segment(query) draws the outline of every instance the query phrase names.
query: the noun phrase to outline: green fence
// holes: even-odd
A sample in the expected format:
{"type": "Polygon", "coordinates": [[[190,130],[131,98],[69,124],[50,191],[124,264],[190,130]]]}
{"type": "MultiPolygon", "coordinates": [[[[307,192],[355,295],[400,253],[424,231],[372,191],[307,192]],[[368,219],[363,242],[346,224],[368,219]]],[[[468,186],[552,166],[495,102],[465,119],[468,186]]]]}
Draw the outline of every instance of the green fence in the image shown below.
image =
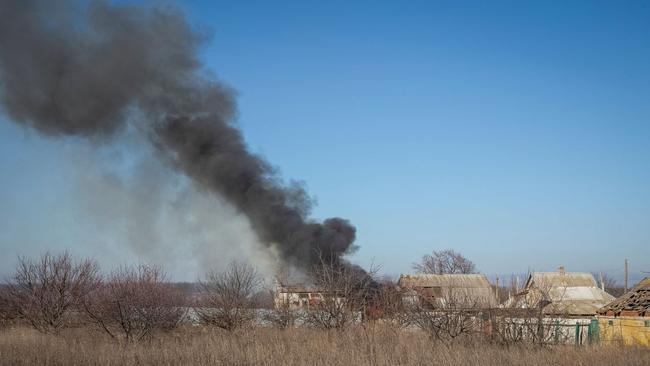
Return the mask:
{"type": "Polygon", "coordinates": [[[586,337],[586,344],[591,345],[595,345],[600,343],[600,336],[599,323],[597,319],[592,319],[589,324],[581,324],[578,322],[576,322],[575,327],[575,345],[578,346],[585,344],[585,335],[586,337]]]}

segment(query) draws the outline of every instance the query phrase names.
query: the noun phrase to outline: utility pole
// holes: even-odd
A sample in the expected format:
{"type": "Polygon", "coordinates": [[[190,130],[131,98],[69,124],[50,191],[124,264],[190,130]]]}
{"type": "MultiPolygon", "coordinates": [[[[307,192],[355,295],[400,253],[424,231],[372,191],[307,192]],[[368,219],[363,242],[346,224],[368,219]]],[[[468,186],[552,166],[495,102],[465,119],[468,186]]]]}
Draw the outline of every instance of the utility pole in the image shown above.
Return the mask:
{"type": "Polygon", "coordinates": [[[601,286],[601,290],[604,291],[605,291],[604,283],[603,278],[603,272],[600,272],[599,275],[600,282],[601,286]]]}
{"type": "Polygon", "coordinates": [[[627,292],[627,258],[625,258],[625,292],[627,292]]]}
{"type": "Polygon", "coordinates": [[[496,276],[496,277],[495,296],[498,304],[500,302],[499,299],[499,278],[500,277],[496,276]]]}

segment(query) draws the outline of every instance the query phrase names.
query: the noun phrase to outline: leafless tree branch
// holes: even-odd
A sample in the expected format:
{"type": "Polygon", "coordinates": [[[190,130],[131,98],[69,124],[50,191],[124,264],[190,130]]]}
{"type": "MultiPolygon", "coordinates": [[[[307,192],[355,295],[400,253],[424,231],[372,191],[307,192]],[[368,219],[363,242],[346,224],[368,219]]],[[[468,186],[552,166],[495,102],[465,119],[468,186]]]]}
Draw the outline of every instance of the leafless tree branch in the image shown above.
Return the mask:
{"type": "Polygon", "coordinates": [[[476,267],[474,263],[460,254],[451,249],[445,249],[447,250],[434,251],[429,255],[424,255],[421,262],[413,264],[413,269],[420,273],[429,274],[465,274],[476,273],[476,267]]]}
{"type": "Polygon", "coordinates": [[[129,342],[152,338],[156,331],[174,329],[185,315],[183,294],[176,288],[166,281],[166,274],[160,267],[144,265],[123,267],[112,272],[107,279],[98,289],[83,305],[89,320],[114,339],[123,339],[129,342]]]}
{"type": "Polygon", "coordinates": [[[213,271],[208,273],[200,283],[201,299],[200,303],[195,309],[203,323],[213,325],[229,331],[248,325],[255,319],[255,308],[258,302],[257,296],[262,284],[262,280],[255,268],[246,263],[232,262],[224,272],[213,271]]]}
{"type": "Polygon", "coordinates": [[[99,267],[95,261],[87,259],[77,261],[67,252],[57,255],[46,253],[36,260],[19,256],[17,268],[6,286],[6,301],[17,316],[26,321],[39,331],[47,333],[57,333],[68,324],[74,312],[79,310],[80,306],[90,293],[96,289],[99,284],[99,267]]]}

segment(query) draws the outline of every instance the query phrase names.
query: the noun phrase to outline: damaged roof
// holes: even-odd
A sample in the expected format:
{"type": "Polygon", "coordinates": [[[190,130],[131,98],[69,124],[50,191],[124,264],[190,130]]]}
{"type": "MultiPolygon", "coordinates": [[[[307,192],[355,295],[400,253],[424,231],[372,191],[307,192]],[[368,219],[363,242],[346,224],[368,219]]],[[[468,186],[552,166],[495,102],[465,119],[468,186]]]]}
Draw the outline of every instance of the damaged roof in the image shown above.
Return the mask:
{"type": "Polygon", "coordinates": [[[633,288],[622,296],[599,309],[598,313],[602,315],[615,316],[633,316],[650,317],[650,277],[647,277],[642,280],[633,288]]]}
{"type": "Polygon", "coordinates": [[[277,283],[276,286],[278,292],[295,293],[308,293],[321,292],[316,286],[300,283],[289,284],[277,283]]]}

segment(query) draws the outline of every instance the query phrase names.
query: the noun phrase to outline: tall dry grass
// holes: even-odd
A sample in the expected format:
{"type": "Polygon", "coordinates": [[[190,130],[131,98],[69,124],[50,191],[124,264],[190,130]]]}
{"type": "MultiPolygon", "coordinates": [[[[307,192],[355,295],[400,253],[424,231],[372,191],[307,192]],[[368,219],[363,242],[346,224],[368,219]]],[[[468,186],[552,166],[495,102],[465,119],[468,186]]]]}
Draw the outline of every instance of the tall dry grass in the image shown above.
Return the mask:
{"type": "Polygon", "coordinates": [[[650,349],[626,348],[557,346],[540,348],[519,346],[506,348],[501,346],[485,344],[460,344],[448,345],[432,342],[423,333],[407,331],[396,331],[386,327],[356,328],[340,331],[325,331],[303,328],[283,330],[268,328],[247,329],[232,333],[201,327],[186,328],[162,335],[149,342],[133,344],[125,344],[112,341],[102,334],[84,329],[71,329],[58,336],[40,334],[28,328],[19,328],[0,330],[0,364],[5,365],[311,365],[476,365],[484,366],[519,365],[650,365],[650,349]]]}

